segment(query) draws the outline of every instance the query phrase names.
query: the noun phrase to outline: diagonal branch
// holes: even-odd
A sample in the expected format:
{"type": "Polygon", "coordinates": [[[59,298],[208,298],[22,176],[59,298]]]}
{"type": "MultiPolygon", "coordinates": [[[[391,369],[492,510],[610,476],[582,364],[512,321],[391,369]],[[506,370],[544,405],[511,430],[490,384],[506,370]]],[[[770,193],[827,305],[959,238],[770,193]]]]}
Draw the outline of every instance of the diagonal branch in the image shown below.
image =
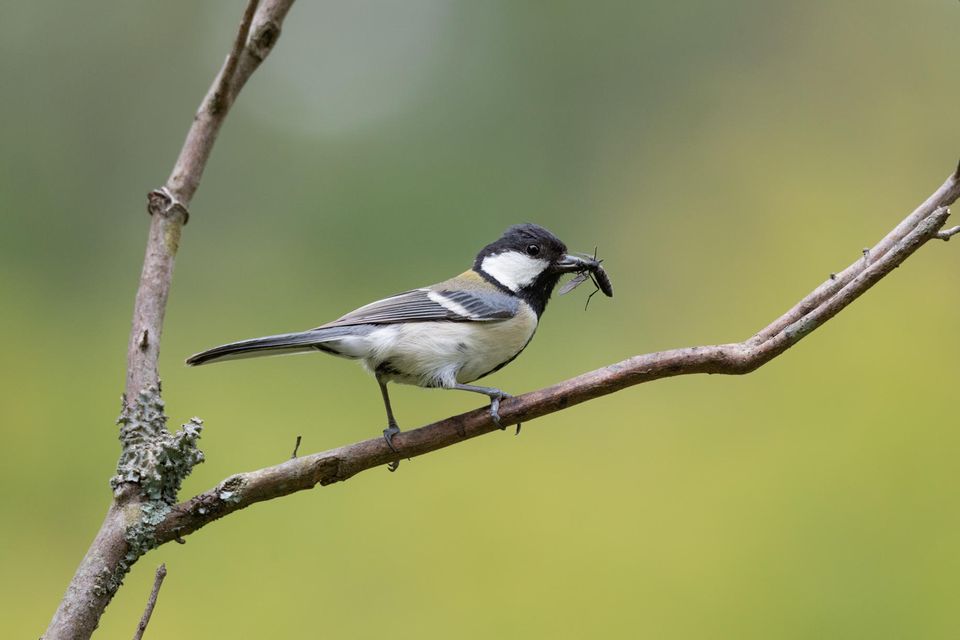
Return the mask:
{"type": "MultiPolygon", "coordinates": [[[[636,385],[668,377],[701,373],[735,375],[748,374],[778,356],[837,314],[897,267],[928,241],[943,236],[941,230],[950,214],[947,207],[960,196],[960,171],[951,175],[941,187],[864,256],[823,283],[790,310],[748,340],[739,343],[692,347],[636,356],[548,387],[503,401],[500,408],[501,422],[505,425],[528,421],[636,385]]],[[[215,520],[254,504],[315,487],[345,480],[362,471],[403,458],[419,456],[496,430],[487,409],[479,409],[396,435],[393,442],[402,454],[394,454],[380,437],[327,451],[292,459],[271,467],[231,476],[212,489],[175,506],[155,530],[159,544],[188,535],[215,520]]]]}

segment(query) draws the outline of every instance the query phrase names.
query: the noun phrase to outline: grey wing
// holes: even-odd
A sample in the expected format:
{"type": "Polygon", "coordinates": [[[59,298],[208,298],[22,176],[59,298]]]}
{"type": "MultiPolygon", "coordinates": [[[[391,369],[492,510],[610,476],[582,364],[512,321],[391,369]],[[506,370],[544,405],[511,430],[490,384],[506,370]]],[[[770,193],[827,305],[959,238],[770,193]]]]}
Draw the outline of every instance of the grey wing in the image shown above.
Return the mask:
{"type": "Polygon", "coordinates": [[[520,304],[516,298],[499,292],[417,289],[392,296],[363,306],[319,328],[367,324],[390,324],[394,323],[443,320],[461,322],[475,321],[479,322],[512,318],[517,312],[520,304]]]}

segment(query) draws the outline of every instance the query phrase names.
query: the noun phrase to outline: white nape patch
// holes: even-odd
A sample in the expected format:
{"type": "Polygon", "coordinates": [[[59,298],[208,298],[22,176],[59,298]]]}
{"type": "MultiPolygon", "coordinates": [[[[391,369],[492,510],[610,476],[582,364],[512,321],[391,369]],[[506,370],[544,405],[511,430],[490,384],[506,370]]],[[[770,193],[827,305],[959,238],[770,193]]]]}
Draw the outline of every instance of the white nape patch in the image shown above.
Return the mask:
{"type": "Polygon", "coordinates": [[[480,266],[481,270],[509,289],[514,292],[533,283],[536,279],[549,265],[548,261],[534,258],[516,251],[509,251],[502,253],[485,257],[480,266]]]}
{"type": "Polygon", "coordinates": [[[429,299],[455,314],[465,318],[473,318],[475,314],[471,314],[465,307],[453,300],[451,300],[440,294],[430,290],[427,295],[429,299]]]}

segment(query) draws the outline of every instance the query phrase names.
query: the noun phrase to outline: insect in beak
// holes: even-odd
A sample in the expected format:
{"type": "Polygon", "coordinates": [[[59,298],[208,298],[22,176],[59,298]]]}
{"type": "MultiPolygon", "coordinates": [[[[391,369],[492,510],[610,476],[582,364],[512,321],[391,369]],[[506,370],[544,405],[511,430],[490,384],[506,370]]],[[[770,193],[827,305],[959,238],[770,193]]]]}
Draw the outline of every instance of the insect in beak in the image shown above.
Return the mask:
{"type": "Polygon", "coordinates": [[[594,291],[589,294],[584,308],[586,310],[592,297],[600,290],[608,297],[613,297],[612,284],[608,275],[601,265],[602,261],[597,259],[597,250],[596,247],[593,255],[582,254],[578,256],[565,256],[563,263],[566,263],[569,257],[570,271],[577,274],[560,288],[558,295],[565,295],[589,279],[595,286],[594,291]],[[572,268],[575,264],[577,268],[572,268]]]}

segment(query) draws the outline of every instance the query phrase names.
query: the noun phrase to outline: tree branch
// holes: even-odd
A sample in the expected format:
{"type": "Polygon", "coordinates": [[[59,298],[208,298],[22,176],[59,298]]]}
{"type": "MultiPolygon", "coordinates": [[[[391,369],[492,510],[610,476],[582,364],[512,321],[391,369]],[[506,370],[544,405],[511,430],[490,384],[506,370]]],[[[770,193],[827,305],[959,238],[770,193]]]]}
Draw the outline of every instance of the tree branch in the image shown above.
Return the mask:
{"type": "Polygon", "coordinates": [[[167,570],[165,564],[161,564],[156,571],[155,576],[155,580],[143,614],[136,630],[133,640],[141,640],[148,625],[157,601],[159,591],[167,574],[167,570]]]}
{"type": "Polygon", "coordinates": [[[127,571],[138,558],[156,544],[152,534],[156,522],[169,507],[164,503],[176,494],[177,484],[203,456],[194,445],[200,429],[200,420],[194,420],[173,436],[166,431],[159,385],[158,359],[163,320],[182,228],[189,218],[188,207],[198,187],[218,133],[239,91],[273,48],[293,0],[249,0],[228,57],[200,105],[166,185],[148,194],[148,211],[152,217],[128,345],[126,383],[120,424],[123,447],[117,475],[112,481],[115,496],[100,529],[77,570],[45,634],[44,638],[89,638],[127,571]],[[171,476],[170,468],[180,469],[171,476]]]}
{"type": "Polygon", "coordinates": [[[198,109],[173,169],[165,185],[148,194],[148,211],[152,217],[146,255],[136,298],[128,351],[126,398],[134,398],[140,391],[159,385],[158,361],[163,319],[182,228],[189,218],[188,207],[198,187],[217,136],[238,93],[268,54],[279,37],[282,23],[294,0],[250,0],[245,12],[231,51],[198,109]]]}
{"type": "MultiPolygon", "coordinates": [[[[223,516],[256,503],[349,478],[362,471],[400,458],[418,456],[495,430],[487,409],[472,411],[401,434],[393,439],[401,454],[392,453],[381,437],[321,453],[295,458],[278,465],[229,477],[212,490],[174,505],[181,481],[203,457],[196,444],[201,424],[196,418],[175,433],[167,432],[157,364],[165,310],[181,233],[218,133],[240,90],[273,48],[293,0],[250,0],[227,58],[200,105],[169,178],[163,186],[148,194],[148,211],[152,217],[127,351],[128,363],[120,431],[123,448],[114,479],[114,498],[100,529],[77,570],[44,637],[88,639],[130,567],[150,549],[193,532],[223,516]]],[[[827,280],[794,307],[750,339],[740,343],[686,348],[637,356],[549,387],[503,401],[500,410],[504,425],[527,421],[634,385],[666,377],[696,373],[745,374],[772,360],[842,310],[932,238],[949,239],[958,229],[941,230],[949,214],[946,208],[960,195],[960,176],[955,172],[940,189],[860,259],[827,280]]]]}
{"type": "MultiPolygon", "coordinates": [[[[781,354],[832,318],[932,239],[941,237],[941,230],[950,214],[947,207],[960,196],[960,175],[954,174],[929,198],[877,244],[847,268],[831,276],[795,306],[745,342],[692,347],[636,356],[539,390],[504,400],[499,408],[503,426],[528,421],[628,387],[668,377],[695,374],[743,375],[751,372],[781,354]]],[[[418,456],[497,430],[486,407],[395,435],[394,444],[401,454],[393,453],[380,437],[319,453],[295,458],[273,466],[228,477],[212,489],[175,506],[157,527],[156,535],[159,545],[194,532],[211,522],[248,506],[315,487],[345,480],[362,471],[400,459],[418,456]]]]}

